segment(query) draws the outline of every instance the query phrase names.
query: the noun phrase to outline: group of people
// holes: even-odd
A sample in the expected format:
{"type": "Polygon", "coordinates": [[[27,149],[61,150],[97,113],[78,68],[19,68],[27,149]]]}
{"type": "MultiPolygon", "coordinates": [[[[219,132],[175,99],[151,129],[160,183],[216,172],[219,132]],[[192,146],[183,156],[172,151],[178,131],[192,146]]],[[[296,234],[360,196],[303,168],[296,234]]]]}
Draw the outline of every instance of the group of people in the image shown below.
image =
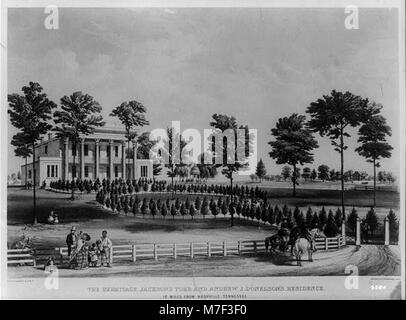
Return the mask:
{"type": "Polygon", "coordinates": [[[67,234],[66,242],[68,249],[69,264],[72,269],[81,269],[89,267],[95,267],[104,266],[111,267],[111,261],[110,256],[112,245],[112,241],[108,238],[106,229],[102,231],[101,238],[91,244],[89,242],[91,239],[90,235],[81,231],[78,234],[74,225],[68,235],[67,234]]]}
{"type": "Polygon", "coordinates": [[[48,224],[59,224],[59,218],[58,214],[53,211],[51,211],[47,219],[48,224]]]}

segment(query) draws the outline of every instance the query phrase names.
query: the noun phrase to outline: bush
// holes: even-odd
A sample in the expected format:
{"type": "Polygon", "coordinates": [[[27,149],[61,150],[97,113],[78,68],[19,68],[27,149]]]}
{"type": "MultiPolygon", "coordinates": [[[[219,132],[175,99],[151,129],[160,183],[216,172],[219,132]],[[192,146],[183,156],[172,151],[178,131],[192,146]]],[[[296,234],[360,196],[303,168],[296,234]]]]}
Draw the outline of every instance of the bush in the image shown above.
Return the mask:
{"type": "Polygon", "coordinates": [[[356,226],[358,217],[358,214],[355,208],[353,208],[349,216],[348,215],[347,224],[348,226],[355,235],[356,230],[356,226]]]}
{"type": "Polygon", "coordinates": [[[390,210],[387,218],[389,221],[390,240],[393,243],[398,243],[399,233],[399,223],[395,214],[391,208],[390,210]]]}
{"type": "Polygon", "coordinates": [[[371,235],[373,235],[373,232],[377,229],[379,222],[378,224],[378,219],[373,207],[371,207],[366,216],[365,221],[369,227],[371,232],[371,235]]]}
{"type": "Polygon", "coordinates": [[[325,228],[324,227],[324,232],[327,238],[328,237],[336,237],[339,232],[339,230],[335,222],[333,213],[330,209],[329,212],[329,213],[325,228]]]}

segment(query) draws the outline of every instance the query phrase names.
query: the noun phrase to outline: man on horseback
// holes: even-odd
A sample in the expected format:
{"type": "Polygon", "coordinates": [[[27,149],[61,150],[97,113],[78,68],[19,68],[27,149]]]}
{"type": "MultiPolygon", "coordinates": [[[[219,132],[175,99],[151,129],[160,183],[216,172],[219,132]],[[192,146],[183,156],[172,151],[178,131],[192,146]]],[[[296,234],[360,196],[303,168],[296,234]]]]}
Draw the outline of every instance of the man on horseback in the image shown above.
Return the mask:
{"type": "MultiPolygon", "coordinates": [[[[311,249],[314,253],[315,252],[317,251],[315,241],[315,233],[307,226],[306,225],[305,232],[305,237],[309,242],[311,245],[311,249]]],[[[315,227],[316,230],[317,226],[317,224],[315,227]]]]}
{"type": "Polygon", "coordinates": [[[281,251],[285,251],[289,240],[290,235],[290,231],[288,222],[286,218],[284,218],[281,223],[277,234],[281,240],[280,249],[281,251]]]}

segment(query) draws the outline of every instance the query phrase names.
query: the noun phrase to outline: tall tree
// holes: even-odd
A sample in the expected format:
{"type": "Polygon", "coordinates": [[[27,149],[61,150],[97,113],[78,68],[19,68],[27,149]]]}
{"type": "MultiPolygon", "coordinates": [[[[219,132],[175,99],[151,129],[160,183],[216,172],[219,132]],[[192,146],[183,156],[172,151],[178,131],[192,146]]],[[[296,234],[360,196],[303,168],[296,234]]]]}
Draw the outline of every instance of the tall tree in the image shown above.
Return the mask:
{"type": "Polygon", "coordinates": [[[318,178],[323,181],[328,180],[330,176],[329,177],[330,168],[324,164],[322,164],[317,168],[318,174],[318,178]]]}
{"type": "MultiPolygon", "coordinates": [[[[145,132],[140,135],[139,135],[137,139],[138,147],[136,151],[137,153],[137,158],[140,159],[149,159],[150,150],[151,150],[153,146],[158,142],[155,140],[150,139],[150,132],[145,132]]],[[[153,166],[153,176],[154,178],[160,174],[162,170],[162,164],[160,163],[154,163],[153,166]]]]}
{"type": "Polygon", "coordinates": [[[13,136],[12,139],[11,144],[17,148],[13,151],[17,157],[22,157],[25,161],[25,180],[24,184],[26,189],[28,188],[27,183],[28,159],[32,154],[33,150],[31,146],[30,145],[30,136],[29,136],[22,132],[19,132],[13,136]]]}
{"type": "Polygon", "coordinates": [[[340,154],[341,171],[341,201],[342,211],[345,216],[344,199],[344,151],[349,147],[345,145],[344,139],[349,137],[348,128],[358,126],[364,117],[368,114],[374,112],[373,107],[369,111],[368,104],[368,100],[355,95],[347,91],[344,93],[332,90],[330,95],[325,95],[316,101],[311,103],[306,112],[312,117],[308,123],[309,128],[323,136],[329,137],[334,150],[340,154]]]}
{"type": "MultiPolygon", "coordinates": [[[[126,135],[127,141],[127,150],[130,150],[130,141],[135,138],[137,134],[135,130],[138,127],[142,127],[149,124],[145,117],[146,110],[145,106],[141,103],[132,99],[131,101],[121,103],[120,105],[113,109],[110,115],[118,118],[125,128],[126,135]]],[[[123,171],[126,172],[127,168],[123,168],[123,171]]]]}
{"type": "Polygon", "coordinates": [[[314,138],[311,131],[304,126],[305,122],[305,116],[296,114],[293,114],[288,117],[280,118],[277,123],[275,128],[271,129],[271,133],[275,137],[276,141],[270,141],[269,144],[272,148],[272,150],[269,154],[271,158],[276,159],[276,164],[290,164],[293,168],[292,173],[293,195],[294,197],[296,195],[297,175],[298,174],[297,165],[302,165],[306,163],[312,163],[314,159],[311,151],[319,146],[314,138]]]}
{"type": "Polygon", "coordinates": [[[164,148],[167,153],[167,158],[165,166],[168,170],[166,175],[171,178],[172,197],[174,192],[174,179],[177,174],[177,168],[178,168],[184,165],[182,161],[182,152],[187,143],[183,138],[181,134],[173,132],[173,128],[167,128],[167,138],[164,142],[164,148]],[[180,152],[177,156],[175,152],[180,152]],[[176,159],[179,158],[179,161],[176,159]]]}
{"type": "Polygon", "coordinates": [[[258,163],[256,169],[256,175],[259,179],[261,183],[263,181],[261,180],[265,177],[266,173],[266,169],[263,161],[262,158],[261,158],[258,163]]]}
{"type": "Polygon", "coordinates": [[[56,107],[55,103],[48,99],[46,94],[40,84],[33,82],[29,82],[29,85],[22,87],[23,95],[15,94],[16,93],[8,95],[9,108],[8,112],[10,116],[10,120],[13,126],[20,130],[21,135],[27,143],[27,148],[30,148],[32,153],[33,173],[33,223],[37,224],[36,205],[36,167],[35,144],[40,140],[41,136],[47,133],[53,127],[48,122],[52,116],[52,109],[56,107]]]}
{"type": "MultiPolygon", "coordinates": [[[[68,138],[72,143],[72,150],[76,150],[73,154],[73,162],[72,179],[76,178],[76,154],[77,146],[80,140],[80,136],[92,134],[95,130],[96,127],[104,126],[103,118],[100,114],[102,108],[97,101],[95,101],[93,97],[87,94],[83,94],[82,92],[75,92],[69,96],[63,96],[60,101],[61,105],[61,110],[56,110],[54,113],[54,121],[56,125],[55,129],[60,138],[68,138]]],[[[74,200],[74,192],[75,188],[73,186],[71,199],[74,200]]]]}
{"type": "MultiPolygon", "coordinates": [[[[230,181],[230,188],[232,191],[233,187],[234,173],[237,173],[248,166],[247,157],[251,154],[252,148],[252,143],[248,126],[238,125],[235,117],[222,114],[212,114],[213,121],[209,123],[213,128],[217,129],[223,133],[228,130],[232,130],[234,137],[234,155],[228,154],[227,145],[227,138],[223,136],[223,141],[218,141],[221,143],[215,143],[222,146],[222,169],[221,173],[230,181]],[[238,154],[238,149],[240,145],[244,146],[243,152],[242,156],[238,154]],[[238,133],[238,129],[244,130],[244,134],[242,138],[238,133]],[[228,159],[232,159],[231,164],[228,163],[228,159]]],[[[231,227],[234,224],[233,215],[231,215],[231,227]]]]}
{"type": "Polygon", "coordinates": [[[285,166],[282,168],[281,175],[285,181],[289,178],[291,177],[292,168],[291,170],[290,166],[285,166]]]}
{"type": "Polygon", "coordinates": [[[233,188],[234,173],[236,173],[247,166],[246,159],[247,155],[250,151],[250,140],[248,134],[248,126],[238,126],[237,122],[235,117],[230,116],[221,114],[212,114],[213,121],[209,124],[214,128],[219,130],[223,133],[227,130],[232,130],[234,133],[234,146],[235,154],[233,155],[227,154],[227,142],[225,136],[222,142],[216,144],[222,146],[222,166],[223,168],[221,172],[230,182],[230,187],[233,188]],[[237,154],[238,147],[240,143],[245,145],[245,154],[243,159],[238,159],[237,154]],[[238,138],[237,129],[244,129],[246,133],[242,140],[238,138]],[[228,164],[228,159],[233,158],[234,162],[232,164],[228,164]],[[248,146],[248,153],[247,150],[247,144],[248,146]]]}
{"type": "Polygon", "coordinates": [[[354,150],[367,159],[366,161],[373,164],[374,193],[373,198],[373,206],[376,207],[376,168],[380,168],[380,164],[378,161],[383,158],[389,158],[391,155],[391,150],[394,148],[388,144],[386,140],[386,136],[391,136],[391,128],[386,124],[386,120],[383,116],[377,115],[372,117],[364,124],[360,127],[359,132],[359,137],[358,142],[362,144],[354,150]]]}

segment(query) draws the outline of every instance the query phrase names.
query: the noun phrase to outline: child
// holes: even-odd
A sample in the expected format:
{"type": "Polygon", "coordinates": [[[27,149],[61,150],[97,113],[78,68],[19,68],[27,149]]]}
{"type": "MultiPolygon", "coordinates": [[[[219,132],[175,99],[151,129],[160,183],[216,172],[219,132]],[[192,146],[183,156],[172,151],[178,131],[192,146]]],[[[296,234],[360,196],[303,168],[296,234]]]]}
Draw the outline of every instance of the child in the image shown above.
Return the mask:
{"type": "Polygon", "coordinates": [[[89,249],[89,265],[92,267],[97,267],[99,251],[98,247],[96,243],[93,243],[89,249]]]}
{"type": "Polygon", "coordinates": [[[53,257],[49,257],[45,265],[44,271],[47,273],[51,273],[55,271],[57,269],[54,263],[54,259],[53,257]]]}

